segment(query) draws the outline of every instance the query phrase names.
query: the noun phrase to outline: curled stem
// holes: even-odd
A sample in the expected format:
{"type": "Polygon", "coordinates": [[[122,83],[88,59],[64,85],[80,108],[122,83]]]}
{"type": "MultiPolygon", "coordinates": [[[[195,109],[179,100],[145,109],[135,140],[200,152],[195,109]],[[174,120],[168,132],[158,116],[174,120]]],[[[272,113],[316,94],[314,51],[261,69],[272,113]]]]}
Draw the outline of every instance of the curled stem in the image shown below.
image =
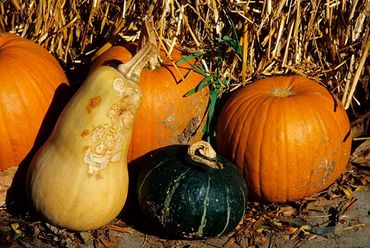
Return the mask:
{"type": "Polygon", "coordinates": [[[221,169],[223,168],[222,164],[217,161],[217,155],[215,151],[209,143],[204,141],[199,141],[189,146],[188,151],[189,156],[195,161],[205,164],[210,167],[216,169],[221,169]],[[200,155],[197,154],[197,150],[198,151],[200,155]]]}

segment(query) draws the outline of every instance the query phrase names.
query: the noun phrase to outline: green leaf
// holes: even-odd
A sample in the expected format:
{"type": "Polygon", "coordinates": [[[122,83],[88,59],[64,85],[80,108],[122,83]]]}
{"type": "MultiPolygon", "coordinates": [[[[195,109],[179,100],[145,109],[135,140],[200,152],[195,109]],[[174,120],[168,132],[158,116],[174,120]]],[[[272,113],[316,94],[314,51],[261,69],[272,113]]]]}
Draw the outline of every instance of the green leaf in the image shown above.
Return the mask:
{"type": "MultiPolygon", "coordinates": [[[[218,43],[222,44],[226,44],[226,45],[234,50],[239,58],[240,59],[242,59],[242,50],[241,46],[239,42],[239,37],[234,23],[230,16],[226,15],[229,25],[232,29],[233,38],[226,35],[221,38],[219,38],[217,39],[218,43]]],[[[221,60],[222,58],[224,56],[221,56],[221,60]]]]}
{"type": "Polygon", "coordinates": [[[217,40],[221,43],[224,43],[229,47],[233,49],[236,53],[236,54],[240,59],[242,56],[242,52],[241,47],[238,40],[225,35],[225,36],[217,40]]]}
{"type": "Polygon", "coordinates": [[[198,92],[210,84],[211,80],[211,76],[208,76],[206,77],[194,88],[188,91],[184,96],[189,96],[197,92],[198,92]]]}
{"type": "Polygon", "coordinates": [[[176,62],[176,65],[179,65],[183,63],[187,63],[187,62],[203,55],[207,53],[206,51],[198,51],[200,52],[196,52],[185,57],[181,56],[181,59],[176,62]]]}
{"type": "Polygon", "coordinates": [[[213,144],[215,133],[215,126],[214,128],[215,120],[215,114],[214,116],[217,101],[218,91],[219,88],[217,87],[211,91],[210,95],[210,99],[208,112],[207,121],[207,125],[205,125],[204,132],[206,138],[208,142],[212,145],[215,145],[213,144]]]}
{"type": "Polygon", "coordinates": [[[202,75],[204,77],[208,77],[208,75],[203,67],[203,65],[198,66],[194,64],[191,66],[192,70],[193,70],[198,73],[202,75]]]}

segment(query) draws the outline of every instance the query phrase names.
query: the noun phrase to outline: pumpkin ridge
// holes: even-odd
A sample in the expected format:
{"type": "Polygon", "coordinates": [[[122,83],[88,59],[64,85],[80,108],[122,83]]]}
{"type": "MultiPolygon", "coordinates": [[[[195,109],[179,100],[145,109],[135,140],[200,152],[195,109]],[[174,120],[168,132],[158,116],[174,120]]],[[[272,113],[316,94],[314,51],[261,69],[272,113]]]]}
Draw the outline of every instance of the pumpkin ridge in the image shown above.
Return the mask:
{"type": "MultiPolygon", "coordinates": [[[[307,161],[305,154],[297,153],[296,148],[299,144],[296,142],[290,141],[296,136],[294,136],[288,139],[286,144],[291,144],[291,148],[288,148],[289,157],[294,158],[289,161],[290,172],[295,175],[299,173],[307,167],[302,165],[307,164],[314,163],[314,161],[307,161]],[[293,167],[293,163],[295,164],[293,167]]],[[[312,108],[311,102],[305,100],[301,97],[296,98],[295,106],[303,106],[300,108],[298,108],[298,112],[300,112],[302,116],[298,119],[300,123],[309,123],[310,116],[315,115],[317,111],[312,108]]],[[[288,192],[286,199],[290,200],[295,198],[296,192],[296,188],[299,187],[302,194],[307,194],[311,187],[306,186],[301,188],[301,185],[309,185],[309,181],[312,179],[306,180],[308,179],[301,178],[300,180],[296,179],[291,179],[292,187],[288,187],[286,188],[288,192]]],[[[301,126],[302,136],[309,140],[305,142],[314,142],[311,137],[315,134],[310,133],[307,128],[309,124],[305,124],[301,126]]],[[[287,124],[285,131],[288,135],[291,129],[287,124]]],[[[317,119],[312,117],[312,121],[316,123],[314,125],[316,126],[317,119]]],[[[311,147],[311,149],[316,149],[316,147],[311,147]]],[[[294,118],[293,116],[289,119],[294,118]]]]}
{"type": "MultiPolygon", "coordinates": [[[[226,112],[228,117],[226,124],[227,127],[230,128],[229,125],[230,121],[234,118],[237,113],[242,112],[246,114],[244,115],[248,116],[250,115],[253,109],[254,108],[248,108],[249,105],[250,107],[250,103],[251,101],[253,105],[253,100],[247,101],[243,101],[242,99],[241,104],[240,103],[237,107],[235,106],[228,106],[231,110],[235,109],[235,110],[232,115],[229,116],[229,111],[226,112]],[[245,110],[246,109],[249,111],[245,113],[245,110]]],[[[243,133],[242,131],[247,122],[248,118],[245,118],[241,124],[235,128],[236,127],[231,127],[230,137],[226,137],[226,139],[229,139],[234,136],[237,135],[236,139],[240,139],[240,136],[244,134],[243,133]]],[[[234,144],[231,146],[235,146],[235,150],[233,147],[234,152],[230,154],[227,155],[233,160],[235,159],[239,149],[239,144],[234,144]]],[[[253,95],[251,98],[256,101],[253,106],[257,105],[257,99],[261,97],[262,96],[257,95],[253,95]]],[[[250,133],[248,132],[249,133],[245,133],[246,137],[249,137],[250,133]]],[[[242,95],[239,97],[241,98],[244,96],[242,95]]],[[[244,145],[247,147],[247,144],[244,145]]],[[[222,117],[221,120],[223,119],[222,117]]],[[[227,147],[226,150],[228,149],[227,147]]]]}
{"type": "MultiPolygon", "coordinates": [[[[0,108],[0,123],[2,127],[6,127],[5,128],[1,128],[0,132],[1,136],[0,143],[2,148],[0,151],[0,158],[7,154],[14,154],[14,147],[12,143],[11,135],[9,131],[10,129],[6,125],[10,123],[5,120],[5,118],[6,114],[3,112],[3,108],[0,108]]],[[[15,165],[13,159],[12,159],[10,163],[10,167],[16,166],[15,165]]]]}
{"type": "MultiPolygon", "coordinates": [[[[283,105],[279,108],[279,112],[276,114],[281,117],[279,124],[280,124],[277,128],[283,135],[283,137],[278,137],[278,139],[283,139],[284,144],[289,144],[288,143],[288,139],[287,124],[286,126],[287,120],[287,116],[282,114],[286,112],[288,107],[287,106],[287,101],[285,101],[283,105]]],[[[288,171],[288,169],[286,165],[288,160],[288,155],[286,151],[288,149],[284,146],[286,145],[281,145],[279,148],[280,152],[286,156],[281,157],[282,163],[279,165],[284,164],[283,168],[281,167],[280,166],[281,172],[282,174],[287,175],[288,171]]],[[[290,189],[288,186],[288,180],[285,176],[282,179],[283,188],[288,188],[288,190],[284,192],[284,196],[287,200],[289,193],[290,195],[290,189]]],[[[275,185],[273,186],[275,189],[279,189],[279,185],[275,181],[275,185]]],[[[294,98],[292,98],[288,99],[292,102],[294,102],[294,98]]]]}
{"type": "MultiPolygon", "coordinates": [[[[42,106],[49,105],[51,102],[46,101],[47,97],[50,93],[46,95],[46,90],[42,90],[45,86],[41,84],[39,77],[37,77],[33,74],[26,73],[28,72],[26,71],[30,69],[26,67],[28,66],[23,67],[22,65],[22,68],[24,72],[22,74],[26,77],[27,77],[29,82],[33,82],[35,83],[31,85],[27,84],[28,89],[26,93],[27,97],[29,95],[36,95],[37,97],[31,101],[32,104],[33,103],[40,100],[42,101],[38,103],[40,104],[35,104],[35,106],[42,106]]],[[[19,93],[17,94],[22,95],[22,91],[18,88],[21,87],[25,87],[25,85],[18,85],[17,89],[19,93]]],[[[38,74],[42,75],[42,71],[41,73],[36,66],[32,69],[38,74]]],[[[25,98],[21,97],[23,103],[26,103],[23,99],[25,98]]],[[[26,107],[27,107],[28,104],[22,104],[26,107]]],[[[34,112],[39,113],[39,110],[34,112]]],[[[30,100],[26,101],[30,102],[30,100]]],[[[48,85],[50,84],[45,84],[48,85]]]]}
{"type": "MultiPolygon", "coordinates": [[[[226,127],[229,125],[229,121],[230,122],[240,105],[242,105],[242,104],[238,102],[234,102],[230,104],[225,104],[224,108],[225,107],[226,107],[228,111],[225,111],[228,113],[223,115],[225,116],[219,118],[224,122],[226,127]],[[238,107],[234,107],[233,105],[237,105],[238,107]]],[[[237,92],[233,93],[238,97],[237,92]]]]}
{"type": "MultiPolygon", "coordinates": [[[[281,156],[283,150],[288,149],[283,145],[279,145],[281,139],[288,140],[288,136],[289,132],[286,131],[287,128],[285,124],[288,117],[286,113],[288,107],[287,106],[288,102],[294,102],[294,96],[288,97],[278,98],[274,96],[269,96],[271,103],[265,112],[269,113],[268,118],[265,123],[263,132],[271,138],[270,143],[266,144],[267,141],[264,142],[265,144],[264,150],[269,150],[270,146],[273,149],[269,152],[269,156],[271,167],[268,173],[277,174],[288,173],[286,166],[281,167],[288,158],[281,156]],[[276,128],[277,132],[272,132],[273,128],[276,128]]],[[[287,178],[283,177],[278,180],[271,180],[267,177],[259,179],[263,182],[269,182],[270,185],[261,185],[263,191],[269,191],[269,193],[275,195],[278,190],[282,188],[288,188],[287,178]]],[[[265,168],[261,168],[261,170],[266,170],[265,168]]],[[[288,191],[283,193],[288,194],[288,191]]]]}
{"type": "MultiPolygon", "coordinates": [[[[291,127],[288,125],[294,116],[292,118],[292,109],[286,106],[287,102],[285,103],[282,116],[284,120],[283,125],[283,131],[285,136],[284,145],[281,146],[285,148],[285,158],[286,160],[284,164],[285,165],[283,177],[285,183],[282,191],[284,192],[284,198],[290,200],[294,190],[296,190],[297,185],[289,185],[288,181],[290,181],[287,175],[292,174],[297,176],[297,172],[301,170],[301,164],[296,161],[300,158],[301,154],[297,154],[296,149],[292,148],[292,144],[294,147],[296,146],[295,141],[293,145],[292,137],[290,137],[291,127]],[[287,167],[289,164],[289,170],[287,167]]],[[[295,96],[290,98],[290,106],[296,106],[300,106],[302,99],[298,89],[295,96]]],[[[297,112],[302,112],[298,107],[297,112]]],[[[307,107],[302,107],[305,109],[307,107]]],[[[279,201],[281,199],[276,199],[279,201]]],[[[303,119],[299,121],[303,121],[303,119]]]]}
{"type": "Polygon", "coordinates": [[[252,122],[257,125],[258,121],[260,127],[257,131],[255,127],[254,129],[256,131],[256,135],[261,142],[256,145],[258,151],[258,155],[259,159],[257,168],[258,168],[259,181],[255,182],[257,183],[259,192],[257,193],[263,197],[264,197],[263,193],[265,188],[270,188],[264,184],[268,182],[265,179],[265,175],[261,171],[267,170],[262,166],[266,163],[262,162],[267,159],[262,155],[264,150],[266,149],[264,140],[259,136],[263,137],[263,134],[270,130],[269,125],[271,116],[270,113],[276,111],[271,111],[271,109],[275,109],[275,104],[279,101],[284,99],[273,97],[268,97],[266,98],[262,98],[258,105],[259,107],[256,108],[256,114],[262,113],[263,115],[258,116],[256,121],[254,121],[254,117],[252,117],[252,122]]]}
{"type": "MultiPolygon", "coordinates": [[[[346,130],[343,129],[341,125],[339,125],[339,124],[341,120],[338,120],[332,115],[329,115],[330,120],[332,124],[330,125],[334,125],[336,132],[340,131],[339,132],[343,131],[343,134],[346,135],[346,130]]],[[[335,153],[342,147],[345,142],[338,142],[338,144],[333,143],[332,145],[335,152],[335,153]]],[[[343,154],[341,153],[338,154],[332,157],[332,159],[334,162],[343,160],[343,154]]],[[[335,113],[337,117],[339,112],[340,111],[336,111],[335,113]]],[[[348,120],[342,120],[344,122],[348,122],[348,120]]],[[[334,137],[337,137],[337,135],[333,133],[334,137]]],[[[336,173],[335,169],[332,173],[336,173]]],[[[333,175],[330,175],[330,177],[333,177],[333,175]]],[[[341,141],[342,141],[341,137],[340,140],[341,141]]],[[[343,149],[343,148],[341,149],[342,151],[343,149]]],[[[335,99],[334,100],[335,102],[335,99]]]]}
{"type": "MultiPolygon", "coordinates": [[[[336,124],[335,120],[334,122],[332,116],[325,115],[320,111],[319,110],[321,109],[314,109],[315,111],[315,116],[317,116],[317,120],[319,121],[319,125],[321,130],[324,135],[322,135],[322,137],[326,137],[328,139],[323,141],[326,145],[331,147],[332,148],[333,148],[333,144],[334,145],[331,139],[332,136],[330,130],[328,130],[328,126],[332,126],[333,124],[337,125],[336,124]],[[324,119],[326,123],[323,122],[324,119]]],[[[321,181],[323,178],[320,181],[321,185],[326,183],[321,181]]],[[[324,173],[328,172],[325,170],[328,168],[323,168],[325,169],[324,173]]],[[[322,159],[328,159],[327,155],[326,157],[322,159]]],[[[328,154],[329,156],[332,154],[328,154]]],[[[316,107],[319,108],[319,106],[316,107]]],[[[327,150],[328,148],[325,149],[327,150]]],[[[327,153],[326,151],[324,152],[327,153]]]]}
{"type": "MultiPolygon", "coordinates": [[[[324,140],[320,141],[320,143],[330,147],[325,149],[324,154],[331,155],[327,154],[327,150],[338,149],[333,146],[330,138],[332,135],[330,131],[328,130],[328,126],[334,126],[333,117],[334,116],[325,114],[326,112],[326,107],[323,112],[323,107],[316,102],[314,97],[318,95],[313,95],[317,92],[314,88],[312,91],[310,87],[310,90],[312,93],[306,95],[312,100],[304,101],[301,97],[296,99],[300,101],[295,105],[301,105],[303,104],[307,107],[304,107],[304,116],[301,122],[308,123],[310,119],[314,122],[311,126],[319,127],[320,131],[316,131],[321,133],[320,138],[325,139],[326,138],[330,140],[324,140]],[[307,116],[315,116],[315,118],[311,118],[307,116]]],[[[314,179],[314,174],[324,172],[323,178],[317,183],[321,185],[325,185],[328,178],[324,173],[328,173],[327,168],[324,161],[327,161],[328,157],[323,157],[317,158],[315,157],[311,162],[307,161],[309,163],[313,165],[314,169],[310,173],[310,177],[305,180],[304,184],[310,185],[314,179]],[[326,177],[327,177],[326,181],[321,181],[326,177]]],[[[300,192],[306,195],[312,194],[314,191],[314,187],[300,187],[300,192]]],[[[333,101],[327,97],[327,92],[322,93],[321,91],[319,94],[325,101],[333,101]]],[[[296,193],[292,191],[286,199],[292,199],[296,198],[296,193]]],[[[293,171],[292,170],[293,168],[297,168],[297,172],[301,166],[291,166],[291,174],[298,173],[293,171]]],[[[309,131],[307,131],[307,124],[302,127],[306,130],[305,136],[310,137],[309,131]]],[[[319,155],[322,149],[318,148],[323,146],[319,144],[315,149],[318,149],[319,155]]],[[[302,157],[299,159],[306,161],[306,157],[297,156],[297,158],[302,157]]],[[[310,138],[309,140],[314,144],[318,142],[316,142],[310,138]]],[[[301,184],[297,181],[297,187],[301,184]]],[[[321,190],[324,189],[320,185],[321,190]]],[[[336,129],[338,128],[335,122],[336,129]]],[[[331,112],[331,109],[327,111],[331,112]]]]}
{"type": "MultiPolygon", "coordinates": [[[[245,105],[239,104],[238,107],[231,106],[234,104],[228,104],[230,105],[226,105],[226,106],[228,110],[224,112],[226,116],[226,117],[221,116],[220,119],[221,121],[226,123],[225,126],[227,129],[231,129],[230,132],[230,136],[228,137],[222,137],[222,141],[229,139],[230,139],[236,135],[239,138],[241,134],[241,130],[245,125],[245,121],[240,125],[235,128],[234,127],[230,127],[230,123],[238,112],[240,111],[244,113],[243,109],[239,110],[241,107],[247,105],[246,103],[245,105]],[[226,118],[226,121],[224,121],[224,118],[226,118]],[[234,110],[233,112],[231,111],[234,110]]],[[[220,150],[225,152],[224,156],[225,154],[229,159],[234,160],[236,159],[236,155],[239,148],[238,145],[240,144],[232,144],[232,146],[236,146],[235,148],[229,147],[226,146],[226,142],[221,142],[221,147],[219,148],[220,150]]],[[[249,116],[250,112],[248,108],[249,112],[245,114],[249,116]]],[[[240,98],[240,95],[236,96],[240,98]]],[[[246,134],[247,137],[250,134],[246,134]]],[[[244,175],[244,170],[243,173],[244,175]]]]}
{"type": "MultiPolygon", "coordinates": [[[[252,117],[250,119],[248,118],[244,118],[243,121],[238,129],[236,129],[238,135],[237,138],[239,140],[243,134],[247,137],[250,137],[251,133],[254,129],[248,129],[246,134],[243,129],[246,125],[251,126],[249,125],[253,125],[253,119],[257,117],[255,116],[258,115],[258,108],[254,109],[255,108],[247,108],[246,104],[247,105],[250,106],[250,104],[254,104],[251,106],[255,106],[258,105],[260,101],[264,101],[263,100],[260,96],[256,95],[255,98],[255,103],[248,101],[245,102],[245,106],[248,110],[247,115],[252,117]],[[250,122],[247,121],[251,120],[250,121],[250,122]],[[252,111],[255,110],[254,112],[252,111]]],[[[233,159],[238,156],[237,155],[242,148],[238,147],[244,145],[244,149],[248,149],[248,146],[247,141],[246,143],[236,144],[235,149],[235,153],[231,154],[233,159]]],[[[246,156],[246,158],[241,158],[243,162],[244,161],[249,161],[249,156],[246,156]]],[[[244,108],[240,107],[237,111],[238,113],[239,111],[244,113],[244,108]]],[[[231,129],[235,130],[234,127],[231,129]]]]}
{"type": "MultiPolygon", "coordinates": [[[[250,157],[249,156],[248,152],[246,153],[241,157],[241,155],[240,150],[244,148],[248,151],[249,151],[248,142],[247,142],[250,138],[250,137],[254,135],[253,130],[254,132],[253,123],[252,125],[254,119],[258,118],[258,108],[249,108],[248,117],[249,118],[244,118],[240,120],[244,121],[237,128],[238,133],[237,134],[237,139],[240,139],[241,136],[245,136],[245,142],[238,143],[234,145],[232,149],[235,153],[232,153],[232,158],[234,161],[238,161],[242,163],[246,162],[248,164],[251,159],[254,159],[250,157]],[[247,125],[253,127],[247,130],[249,132],[245,133],[243,127],[247,125]]],[[[247,179],[251,176],[249,175],[255,172],[246,170],[246,168],[240,168],[247,179]]],[[[264,100],[261,96],[257,96],[254,98],[256,98],[255,102],[253,106],[257,106],[260,102],[264,100]]],[[[243,107],[244,106],[249,106],[250,101],[244,101],[243,107]]],[[[244,109],[235,109],[239,112],[244,112],[244,109]]],[[[235,126],[231,126],[232,130],[234,130],[235,126]]],[[[248,179],[247,181],[247,185],[249,183],[248,179]]],[[[254,96],[253,94],[252,97],[254,96]]]]}
{"type": "MultiPolygon", "coordinates": [[[[286,156],[288,156],[286,165],[287,167],[289,163],[289,171],[286,167],[286,175],[292,174],[295,175],[299,174],[302,169],[302,164],[307,162],[304,156],[296,150],[297,145],[297,141],[292,141],[295,137],[295,135],[289,135],[292,131],[292,127],[288,123],[293,122],[292,118],[296,123],[297,119],[295,116],[291,116],[291,114],[286,108],[284,112],[287,117],[285,124],[285,129],[284,131],[287,136],[286,144],[288,144],[286,156]],[[292,160],[288,157],[293,158],[292,160]]],[[[303,107],[298,107],[297,110],[298,113],[302,113],[302,117],[300,117],[298,121],[301,123],[307,123],[307,117],[306,119],[307,112],[313,112],[307,105],[311,105],[302,98],[302,93],[297,90],[297,98],[291,98],[294,103],[290,104],[294,106],[299,106],[303,105],[303,107]]],[[[285,199],[291,200],[294,197],[297,186],[298,187],[303,183],[301,179],[294,178],[289,180],[291,183],[291,185],[286,184],[284,189],[285,193],[285,199]]],[[[306,137],[310,137],[307,130],[307,125],[305,124],[300,131],[303,132],[302,136],[306,137]],[[306,130],[308,134],[305,134],[306,130]]],[[[307,190],[307,186],[303,189],[301,189],[305,195],[307,190]]],[[[287,177],[283,178],[287,181],[287,177]]]]}
{"type": "MultiPolygon", "coordinates": [[[[29,144],[25,144],[23,140],[27,140],[34,139],[31,132],[28,130],[36,131],[38,129],[33,121],[23,122],[22,125],[25,132],[22,132],[21,137],[17,136],[15,137],[9,136],[10,138],[12,150],[12,154],[18,155],[17,151],[17,147],[27,146],[27,153],[32,148],[33,142],[29,144]]],[[[29,109],[30,101],[25,99],[25,94],[30,92],[32,88],[29,88],[26,93],[19,88],[25,85],[14,84],[14,86],[12,86],[13,90],[17,91],[17,96],[19,96],[17,100],[18,110],[23,108],[22,115],[23,115],[32,120],[32,114],[37,115],[41,112],[43,112],[43,110],[39,108],[40,104],[36,104],[34,108],[38,110],[33,113],[29,109]]],[[[21,117],[19,111],[9,114],[14,117],[14,122],[7,122],[11,125],[5,125],[7,130],[11,130],[15,128],[14,124],[19,126],[20,122],[16,120],[21,117]]],[[[13,106],[16,104],[12,101],[13,106]]],[[[19,164],[14,164],[15,167],[19,164]]],[[[37,99],[33,101],[34,103],[37,99]]]]}

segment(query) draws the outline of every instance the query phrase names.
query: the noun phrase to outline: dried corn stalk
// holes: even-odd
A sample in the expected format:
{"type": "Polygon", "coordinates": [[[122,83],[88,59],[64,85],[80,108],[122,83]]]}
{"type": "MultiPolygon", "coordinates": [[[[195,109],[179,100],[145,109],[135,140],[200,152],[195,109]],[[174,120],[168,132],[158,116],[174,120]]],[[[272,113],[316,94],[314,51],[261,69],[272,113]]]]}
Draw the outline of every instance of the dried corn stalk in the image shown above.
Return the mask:
{"type": "Polygon", "coordinates": [[[283,0],[279,1],[197,0],[190,1],[170,0],[135,1],[131,0],[109,0],[105,1],[93,0],[39,0],[2,0],[0,4],[0,32],[10,31],[39,42],[68,66],[91,54],[106,43],[118,36],[126,40],[136,40],[139,36],[143,18],[148,15],[153,18],[160,44],[170,52],[175,45],[180,45],[190,52],[199,51],[208,51],[201,62],[206,73],[218,73],[220,78],[230,83],[219,88],[221,92],[233,90],[262,76],[285,74],[302,74],[318,80],[339,97],[347,108],[352,107],[352,111],[356,114],[358,108],[368,105],[370,96],[368,89],[369,74],[368,57],[370,43],[369,36],[370,2],[365,0],[283,0]],[[229,46],[232,42],[240,44],[240,56],[229,46]],[[227,49],[220,64],[215,62],[220,53],[219,49],[227,49]]]}

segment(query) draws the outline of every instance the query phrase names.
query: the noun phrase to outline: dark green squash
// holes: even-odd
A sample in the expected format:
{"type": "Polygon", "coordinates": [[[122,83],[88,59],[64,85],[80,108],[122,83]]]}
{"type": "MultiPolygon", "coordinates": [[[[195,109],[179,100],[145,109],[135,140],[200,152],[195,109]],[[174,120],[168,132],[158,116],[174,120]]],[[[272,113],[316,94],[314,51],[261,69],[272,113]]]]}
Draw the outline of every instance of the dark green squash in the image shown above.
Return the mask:
{"type": "Polygon", "coordinates": [[[150,158],[140,171],[137,184],[138,198],[142,210],[154,223],[172,236],[187,238],[196,238],[217,237],[229,232],[238,226],[245,212],[247,198],[245,181],[234,164],[222,157],[217,155],[207,142],[201,141],[191,146],[185,145],[173,145],[158,149],[151,153],[150,158]]]}

